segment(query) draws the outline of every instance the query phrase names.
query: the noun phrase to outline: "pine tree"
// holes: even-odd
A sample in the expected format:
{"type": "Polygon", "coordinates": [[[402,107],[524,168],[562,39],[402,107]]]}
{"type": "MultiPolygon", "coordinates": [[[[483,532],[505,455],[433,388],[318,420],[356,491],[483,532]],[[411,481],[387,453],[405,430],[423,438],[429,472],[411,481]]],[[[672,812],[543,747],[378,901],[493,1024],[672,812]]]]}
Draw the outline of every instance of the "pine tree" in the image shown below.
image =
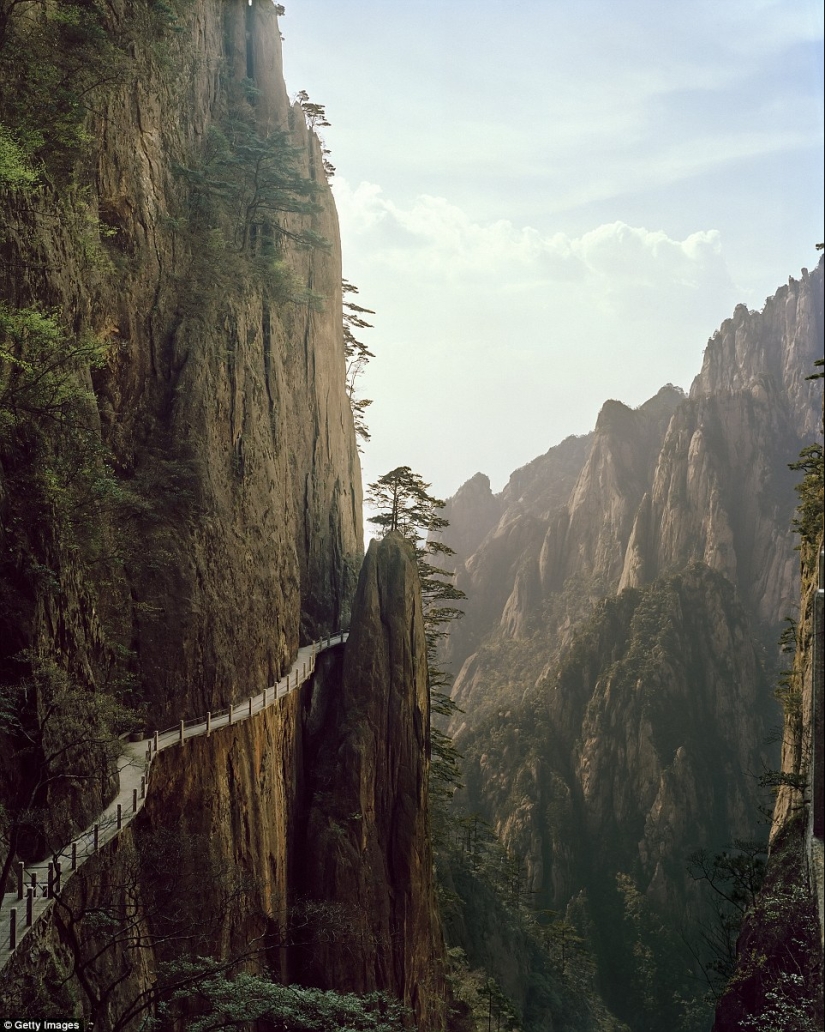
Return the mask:
{"type": "Polygon", "coordinates": [[[368,362],[374,355],[363,342],[356,338],[353,331],[373,327],[362,317],[376,314],[346,298],[349,293],[358,293],[358,288],[344,279],[342,283],[343,305],[343,328],[346,362],[346,389],[352,411],[356,436],[364,440],[370,440],[370,434],[364,416],[365,411],[372,403],[371,399],[360,398],[356,396],[357,382],[364,371],[368,362]]]}
{"type": "MultiPolygon", "coordinates": [[[[369,520],[384,532],[399,531],[413,544],[420,579],[428,668],[428,682],[432,712],[448,716],[459,710],[448,694],[452,678],[438,663],[438,649],[450,623],[464,614],[453,603],[467,597],[453,582],[453,573],[439,565],[440,558],[453,556],[455,551],[437,537],[450,524],[440,513],[446,503],[429,493],[430,484],[406,465],[390,471],[368,486],[367,501],[378,511],[369,520]]],[[[431,783],[436,797],[449,798],[460,785],[460,756],[449,737],[437,727],[431,727],[431,783]]]]}

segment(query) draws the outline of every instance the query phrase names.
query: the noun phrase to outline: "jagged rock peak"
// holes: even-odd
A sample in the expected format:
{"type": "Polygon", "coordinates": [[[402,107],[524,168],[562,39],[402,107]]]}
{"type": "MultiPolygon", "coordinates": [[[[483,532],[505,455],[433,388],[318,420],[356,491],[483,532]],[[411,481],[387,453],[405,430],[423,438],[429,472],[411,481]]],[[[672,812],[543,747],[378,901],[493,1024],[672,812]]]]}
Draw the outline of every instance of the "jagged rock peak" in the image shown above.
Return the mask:
{"type": "Polygon", "coordinates": [[[638,411],[642,412],[647,415],[655,415],[663,413],[671,415],[677,405],[686,398],[685,390],[669,382],[661,388],[657,393],[638,407],[638,411]]]}
{"type": "Polygon", "coordinates": [[[637,413],[647,418],[657,420],[663,417],[668,419],[686,396],[682,389],[669,383],[661,388],[656,394],[634,409],[619,400],[611,399],[604,402],[597,418],[596,432],[619,429],[624,425],[632,425],[633,416],[637,413]]]}
{"type": "Polygon", "coordinates": [[[450,544],[460,556],[465,557],[472,554],[490,530],[497,524],[502,512],[501,498],[493,494],[488,475],[478,472],[460,487],[454,496],[448,500],[444,510],[444,517],[450,522],[450,544]]]}
{"type": "Polygon", "coordinates": [[[815,383],[805,380],[814,370],[814,361],[822,355],[823,324],[823,282],[824,256],[812,273],[803,268],[799,281],[792,278],[766,301],[762,312],[751,311],[741,303],[708,342],[704,355],[702,368],[691,386],[690,398],[726,391],[747,390],[756,394],[763,388],[765,380],[770,379],[787,392],[797,433],[804,438],[819,432],[819,418],[815,383]]]}

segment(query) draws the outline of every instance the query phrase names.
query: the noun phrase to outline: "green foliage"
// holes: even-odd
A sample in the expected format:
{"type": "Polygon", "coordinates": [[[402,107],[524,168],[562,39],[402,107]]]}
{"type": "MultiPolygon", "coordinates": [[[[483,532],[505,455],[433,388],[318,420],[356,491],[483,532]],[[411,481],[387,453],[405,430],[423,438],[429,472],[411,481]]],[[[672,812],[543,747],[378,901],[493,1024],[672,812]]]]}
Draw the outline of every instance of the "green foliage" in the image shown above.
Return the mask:
{"type": "Polygon", "coordinates": [[[555,917],[549,924],[543,927],[542,933],[552,960],[562,974],[566,973],[571,964],[580,963],[583,956],[588,955],[587,943],[584,937],[578,934],[578,930],[574,924],[565,918],[555,917]]]}
{"type": "Polygon", "coordinates": [[[310,101],[308,94],[305,90],[300,90],[296,98],[304,115],[307,126],[317,137],[322,149],[323,161],[323,169],[328,181],[335,175],[335,168],[329,160],[330,151],[326,147],[322,136],[317,130],[322,127],[327,127],[332,124],[327,120],[324,106],[310,101]]]}
{"type": "Polygon", "coordinates": [[[409,466],[401,466],[390,471],[368,486],[367,501],[377,512],[368,520],[385,534],[397,530],[417,545],[419,536],[423,533],[441,529],[447,524],[437,513],[446,503],[428,493],[429,486],[418,473],[414,473],[409,466]]]}
{"type": "Polygon", "coordinates": [[[564,915],[533,909],[531,896],[526,890],[524,860],[506,851],[488,826],[477,814],[458,816],[452,823],[451,835],[437,862],[443,918],[448,944],[448,976],[454,996],[474,1032],[507,1027],[529,1032],[544,1032],[558,1028],[571,1032],[628,1031],[608,1013],[599,996],[591,944],[579,912],[572,905],[564,915]],[[517,985],[520,995],[515,998],[511,986],[517,985]]]}
{"type": "Polygon", "coordinates": [[[260,137],[249,112],[225,118],[223,126],[211,126],[200,162],[190,167],[178,166],[178,172],[191,186],[189,221],[203,228],[216,228],[226,218],[228,228],[227,239],[235,251],[244,254],[277,255],[285,239],[305,248],[327,248],[329,243],[309,229],[296,230],[291,228],[286,215],[310,215],[320,211],[314,199],[319,188],[299,170],[300,150],[293,146],[288,131],[276,130],[264,138],[260,137]]]}
{"type": "Polygon", "coordinates": [[[349,293],[358,293],[358,288],[344,280],[342,284],[343,302],[343,327],[346,363],[346,389],[352,410],[356,436],[367,442],[370,438],[364,415],[366,410],[373,402],[369,399],[359,398],[356,393],[357,383],[364,371],[368,362],[375,355],[355,335],[354,331],[372,327],[363,316],[376,314],[346,298],[349,293]]]}
{"type": "Polygon", "coordinates": [[[793,521],[794,530],[807,542],[814,542],[822,527],[823,509],[823,449],[821,444],[816,443],[802,448],[799,460],[788,465],[791,470],[804,472],[803,480],[796,486],[799,502],[796,515],[793,521]]]}
{"type": "Polygon", "coordinates": [[[3,860],[0,872],[0,884],[4,884],[16,857],[37,858],[53,847],[62,847],[72,832],[87,822],[108,800],[120,747],[119,734],[134,729],[140,718],[113,693],[85,686],[47,659],[22,654],[17,661],[29,665],[32,674],[9,684],[0,684],[0,733],[4,737],[14,769],[20,773],[8,786],[2,818],[3,860]],[[57,825],[53,816],[55,812],[65,815],[57,825]],[[69,814],[76,816],[75,826],[65,818],[69,814]]]}
{"type": "Polygon", "coordinates": [[[308,94],[305,90],[300,90],[297,95],[297,99],[303,111],[307,124],[308,128],[314,131],[317,127],[328,127],[331,123],[327,120],[324,106],[310,101],[308,94]]]}
{"type": "Polygon", "coordinates": [[[14,478],[15,470],[28,486],[26,504],[29,519],[37,512],[64,525],[80,526],[115,488],[111,472],[106,463],[95,425],[96,409],[88,371],[105,363],[107,346],[95,337],[74,338],[63,330],[55,313],[45,313],[36,308],[14,309],[0,302],[0,453],[6,452],[8,474],[14,478]]]}
{"type": "Polygon", "coordinates": [[[150,12],[153,28],[158,36],[162,37],[170,32],[179,33],[184,32],[183,18],[187,11],[192,6],[193,0],[150,0],[150,12]]]}
{"type": "Polygon", "coordinates": [[[56,313],[47,313],[35,308],[15,309],[0,302],[0,455],[5,455],[6,475],[17,487],[15,494],[22,512],[16,517],[28,527],[41,526],[52,534],[93,536],[100,512],[119,498],[119,490],[96,427],[96,407],[89,377],[90,370],[104,365],[108,345],[90,335],[77,338],[63,331],[56,313]]]}
{"type": "Polygon", "coordinates": [[[489,976],[481,969],[471,969],[464,951],[459,947],[454,947],[448,951],[448,978],[453,996],[464,1016],[465,1023],[469,1020],[473,1029],[480,1030],[519,1032],[522,1027],[514,1005],[497,981],[489,976]]]}
{"type": "Polygon", "coordinates": [[[36,308],[15,309],[0,301],[0,443],[29,425],[54,428],[63,433],[87,430],[89,406],[95,404],[91,388],[82,382],[82,374],[90,367],[101,367],[106,360],[106,346],[95,338],[75,339],[62,329],[56,312],[44,312],[36,308]]]}
{"type": "Polygon", "coordinates": [[[612,946],[619,954],[614,962],[624,973],[625,981],[621,999],[622,1015],[635,1032],[658,1032],[662,1028],[671,1028],[680,1032],[706,1032],[712,1013],[712,997],[700,984],[697,963],[690,950],[658,909],[640,889],[634,877],[624,872],[617,872],[616,885],[622,916],[622,922],[612,946]]]}
{"type": "Polygon", "coordinates": [[[4,126],[0,124],[0,187],[12,190],[24,190],[31,187],[37,182],[38,174],[31,164],[23,148],[18,144],[11,131],[4,126]]]}
{"type": "Polygon", "coordinates": [[[281,985],[262,977],[244,973],[229,977],[221,973],[199,979],[195,988],[185,987],[171,997],[172,1008],[164,1007],[164,1011],[174,1011],[174,1005],[185,1001],[188,1009],[196,1006],[199,1015],[187,1017],[187,1028],[192,1032],[208,1032],[260,1020],[275,1021],[280,1032],[400,1032],[408,1026],[409,1012],[395,999],[382,992],[359,995],[294,985],[281,985]]]}
{"type": "MultiPolygon", "coordinates": [[[[433,562],[433,558],[450,557],[455,552],[435,536],[449,524],[440,514],[446,502],[429,494],[430,485],[405,465],[390,471],[368,487],[367,500],[377,512],[370,520],[385,532],[400,531],[413,544],[418,568],[427,653],[428,681],[432,712],[447,716],[459,710],[449,697],[451,678],[438,663],[438,647],[452,621],[464,614],[451,603],[467,596],[452,583],[454,574],[433,562]]],[[[436,845],[446,821],[445,806],[456,790],[461,787],[461,757],[449,736],[431,723],[430,736],[432,760],[430,771],[432,826],[436,845]]]]}
{"type": "Polygon", "coordinates": [[[0,89],[3,122],[14,135],[18,161],[30,169],[42,168],[53,181],[69,181],[91,142],[88,126],[88,116],[100,88],[122,80],[125,65],[121,48],[106,29],[106,5],[95,0],[63,0],[59,3],[39,3],[34,0],[3,0],[0,16],[0,89]]]}

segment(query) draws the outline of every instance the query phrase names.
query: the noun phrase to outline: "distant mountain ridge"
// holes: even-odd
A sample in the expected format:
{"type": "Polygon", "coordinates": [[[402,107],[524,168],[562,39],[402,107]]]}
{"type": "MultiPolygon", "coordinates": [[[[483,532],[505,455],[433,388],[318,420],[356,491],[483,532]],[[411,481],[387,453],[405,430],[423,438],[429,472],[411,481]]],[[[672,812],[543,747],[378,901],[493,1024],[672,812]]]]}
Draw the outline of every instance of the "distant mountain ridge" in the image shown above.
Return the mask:
{"type": "Polygon", "coordinates": [[[661,574],[697,559],[724,573],[741,591],[751,614],[767,629],[776,627],[799,594],[790,523],[796,497],[787,464],[817,432],[816,386],[806,379],[820,354],[823,328],[823,262],[780,289],[758,314],[740,305],[708,342],[701,369],[687,396],[670,383],[635,411],[616,400],[606,401],[591,434],[568,438],[513,473],[501,494],[493,495],[488,478],[477,473],[448,500],[444,515],[451,523],[445,540],[457,551],[458,584],[467,592],[466,617],[451,637],[449,656],[457,673],[483,635],[500,625],[518,637],[541,602],[561,591],[570,576],[593,580],[593,598],[652,581],[661,574]]]}
{"type": "Polygon", "coordinates": [[[781,718],[770,688],[780,625],[799,603],[799,574],[792,524],[797,476],[787,466],[820,432],[819,384],[807,380],[823,350],[823,262],[769,297],[761,314],[740,306],[710,340],[689,395],[669,384],[638,409],[607,400],[590,435],[567,439],[515,472],[499,495],[479,473],[448,500],[446,542],[456,549],[456,583],[466,592],[465,617],[453,628],[444,653],[456,674],[453,696],[461,711],[449,727],[465,760],[466,791],[456,805],[483,814],[523,866],[536,908],[586,913],[607,1004],[634,1030],[682,1020],[663,988],[681,963],[677,929],[699,918],[700,898],[685,871],[686,856],[697,847],[720,849],[733,839],[759,837],[758,772],[779,760],[765,750],[767,730],[781,718]],[[662,935],[645,939],[641,912],[662,935]],[[645,997],[642,976],[659,988],[645,997]]]}

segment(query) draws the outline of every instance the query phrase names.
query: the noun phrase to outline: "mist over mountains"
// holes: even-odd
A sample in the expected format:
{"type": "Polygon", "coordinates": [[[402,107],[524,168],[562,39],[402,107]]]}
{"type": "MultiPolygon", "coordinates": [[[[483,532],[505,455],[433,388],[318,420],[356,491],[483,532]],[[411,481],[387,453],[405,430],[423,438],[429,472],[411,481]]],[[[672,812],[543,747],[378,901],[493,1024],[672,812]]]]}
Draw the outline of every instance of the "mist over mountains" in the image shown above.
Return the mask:
{"type": "Polygon", "coordinates": [[[537,909],[563,913],[576,906],[592,924],[601,982],[609,1006],[635,1029],[648,1021],[681,1020],[674,993],[688,993],[682,931],[702,918],[701,894],[685,869],[690,852],[767,836],[760,822],[759,773],[778,764],[777,726],[782,718],[771,690],[779,663],[778,638],[783,620],[799,610],[799,565],[792,528],[796,477],[787,466],[821,432],[818,384],[808,379],[821,352],[823,324],[823,261],[777,291],[759,314],[740,305],[708,342],[701,369],[687,394],[670,384],[634,411],[616,400],[606,401],[591,434],[567,439],[515,472],[498,496],[482,473],[465,483],[447,503],[445,541],[456,550],[456,583],[468,596],[443,652],[456,675],[452,695],[461,711],[451,718],[450,731],[464,756],[466,788],[456,799],[457,811],[480,811],[524,867],[525,888],[537,909]],[[634,892],[662,925],[657,941],[635,940],[627,908],[634,892]],[[648,948],[655,994],[646,998],[638,964],[628,959],[648,948]]]}

